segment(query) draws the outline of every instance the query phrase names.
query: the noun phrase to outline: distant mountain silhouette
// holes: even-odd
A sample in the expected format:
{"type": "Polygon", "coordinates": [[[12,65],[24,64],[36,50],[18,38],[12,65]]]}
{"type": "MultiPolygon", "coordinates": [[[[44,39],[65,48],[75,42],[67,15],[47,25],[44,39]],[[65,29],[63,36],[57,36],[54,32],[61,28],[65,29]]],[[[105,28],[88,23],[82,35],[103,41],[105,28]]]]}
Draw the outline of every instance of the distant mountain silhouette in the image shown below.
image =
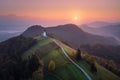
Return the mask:
{"type": "Polygon", "coordinates": [[[86,32],[85,32],[77,26],[73,24],[64,24],[66,25],[61,25],[54,27],[42,28],[44,27],[38,26],[33,26],[27,29],[22,35],[26,37],[34,37],[41,34],[44,28],[45,29],[46,29],[48,35],[49,35],[55,38],[67,43],[71,45],[72,47],[77,48],[81,45],[88,44],[92,45],[96,44],[111,45],[116,45],[118,44],[117,40],[113,39],[115,38],[105,37],[99,36],[90,34],[86,32]]]}
{"type": "Polygon", "coordinates": [[[120,34],[119,36],[120,32],[120,24],[118,23],[116,24],[115,24],[104,26],[97,28],[92,28],[88,25],[84,25],[86,24],[80,26],[80,28],[81,28],[85,31],[89,33],[95,34],[103,36],[106,36],[113,37],[119,41],[120,41],[120,34]]]}
{"type": "Polygon", "coordinates": [[[102,27],[113,24],[115,23],[106,22],[102,21],[96,21],[86,24],[89,25],[91,27],[97,28],[102,27]]]}
{"type": "Polygon", "coordinates": [[[116,36],[116,37],[120,38],[120,24],[115,24],[117,25],[109,25],[101,28],[101,30],[104,30],[104,32],[109,33],[112,35],[116,36]]]}

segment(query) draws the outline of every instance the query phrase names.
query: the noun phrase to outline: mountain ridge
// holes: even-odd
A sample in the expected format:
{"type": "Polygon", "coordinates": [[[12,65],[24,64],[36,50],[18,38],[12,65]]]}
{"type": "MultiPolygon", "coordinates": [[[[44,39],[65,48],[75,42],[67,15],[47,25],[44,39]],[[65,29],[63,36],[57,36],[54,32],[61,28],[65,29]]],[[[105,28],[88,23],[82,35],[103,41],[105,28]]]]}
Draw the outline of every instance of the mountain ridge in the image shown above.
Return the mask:
{"type": "Polygon", "coordinates": [[[51,27],[45,28],[41,26],[38,26],[37,24],[37,27],[40,27],[35,29],[35,26],[33,26],[29,28],[20,35],[22,35],[26,37],[34,37],[40,35],[42,35],[42,33],[45,29],[47,33],[47,34],[64,42],[65,42],[69,43],[72,47],[77,48],[81,45],[88,44],[92,45],[96,44],[111,45],[118,45],[118,41],[113,38],[107,37],[106,39],[106,37],[94,35],[89,33],[85,32],[77,26],[73,24],[66,24],[64,25],[59,25],[55,27],[51,27]]]}

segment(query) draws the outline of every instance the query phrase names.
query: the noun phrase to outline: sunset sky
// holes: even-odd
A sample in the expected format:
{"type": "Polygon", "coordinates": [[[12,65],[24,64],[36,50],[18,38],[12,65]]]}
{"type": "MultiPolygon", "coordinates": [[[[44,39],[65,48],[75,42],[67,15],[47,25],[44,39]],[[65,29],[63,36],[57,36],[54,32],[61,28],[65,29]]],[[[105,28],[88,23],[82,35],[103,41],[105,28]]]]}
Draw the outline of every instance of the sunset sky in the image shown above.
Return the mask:
{"type": "Polygon", "coordinates": [[[94,20],[99,20],[120,21],[120,0],[0,0],[0,15],[6,15],[13,14],[19,16],[26,16],[32,18],[37,18],[45,20],[59,20],[65,22],[72,22],[78,24],[85,21],[94,20]]]}

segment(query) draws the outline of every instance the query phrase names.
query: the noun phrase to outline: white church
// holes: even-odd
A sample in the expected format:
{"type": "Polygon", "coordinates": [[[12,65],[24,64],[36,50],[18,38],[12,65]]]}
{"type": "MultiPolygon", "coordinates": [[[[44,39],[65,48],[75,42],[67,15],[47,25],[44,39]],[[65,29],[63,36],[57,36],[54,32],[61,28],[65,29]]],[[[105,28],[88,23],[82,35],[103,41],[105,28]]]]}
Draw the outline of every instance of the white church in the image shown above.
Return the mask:
{"type": "Polygon", "coordinates": [[[47,37],[47,34],[45,30],[44,30],[42,34],[42,37],[45,38],[47,37]]]}

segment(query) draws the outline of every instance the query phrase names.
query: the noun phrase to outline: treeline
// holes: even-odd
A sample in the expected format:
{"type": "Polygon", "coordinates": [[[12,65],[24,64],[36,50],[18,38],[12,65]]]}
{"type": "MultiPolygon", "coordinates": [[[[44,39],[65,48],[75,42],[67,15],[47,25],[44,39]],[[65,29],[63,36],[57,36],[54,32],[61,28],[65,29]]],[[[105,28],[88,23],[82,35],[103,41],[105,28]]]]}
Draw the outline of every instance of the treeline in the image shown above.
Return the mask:
{"type": "Polygon", "coordinates": [[[9,59],[5,58],[3,58],[3,62],[4,61],[1,65],[0,63],[1,66],[0,67],[0,80],[27,80],[32,79],[32,76],[33,72],[37,70],[39,66],[41,66],[39,63],[39,62],[36,56],[33,55],[29,60],[27,60],[23,61],[18,55],[17,58],[14,56],[10,56],[10,58],[9,59]]]}
{"type": "Polygon", "coordinates": [[[98,62],[103,66],[106,68],[119,76],[120,76],[120,64],[115,63],[113,60],[108,60],[104,58],[100,57],[95,56],[97,57],[96,58],[97,62],[98,62]]]}
{"type": "Polygon", "coordinates": [[[96,45],[92,46],[86,45],[82,46],[81,47],[81,48],[83,52],[83,57],[89,62],[93,62],[95,60],[96,61],[107,69],[111,71],[117,75],[120,76],[120,63],[115,62],[115,61],[120,59],[120,55],[119,57],[120,51],[120,46],[110,46],[96,45]],[[91,54],[88,54],[89,53],[91,54]]]}
{"type": "Polygon", "coordinates": [[[105,45],[107,46],[103,45],[97,44],[92,46],[88,45],[84,45],[80,46],[83,52],[84,51],[85,51],[91,54],[105,58],[111,60],[111,59],[120,64],[120,46],[110,46],[112,45],[109,46],[105,45]]]}
{"type": "Polygon", "coordinates": [[[88,54],[89,53],[84,52],[82,58],[83,56],[83,60],[84,59],[89,63],[93,62],[94,61],[98,61],[96,62],[102,65],[102,66],[114,73],[119,76],[120,76],[120,65],[115,63],[113,60],[110,60],[100,57],[88,54]]]}
{"type": "Polygon", "coordinates": [[[95,59],[93,58],[90,55],[88,55],[88,58],[87,55],[84,55],[84,56],[82,54],[80,49],[77,49],[76,53],[75,58],[77,62],[81,61],[81,60],[84,60],[87,61],[90,64],[90,70],[92,73],[96,73],[97,72],[97,69],[95,64],[95,59]],[[87,58],[86,58],[87,57],[87,58]],[[91,58],[90,57],[91,57],[91,58]],[[90,59],[89,58],[90,58],[90,59]]]}

